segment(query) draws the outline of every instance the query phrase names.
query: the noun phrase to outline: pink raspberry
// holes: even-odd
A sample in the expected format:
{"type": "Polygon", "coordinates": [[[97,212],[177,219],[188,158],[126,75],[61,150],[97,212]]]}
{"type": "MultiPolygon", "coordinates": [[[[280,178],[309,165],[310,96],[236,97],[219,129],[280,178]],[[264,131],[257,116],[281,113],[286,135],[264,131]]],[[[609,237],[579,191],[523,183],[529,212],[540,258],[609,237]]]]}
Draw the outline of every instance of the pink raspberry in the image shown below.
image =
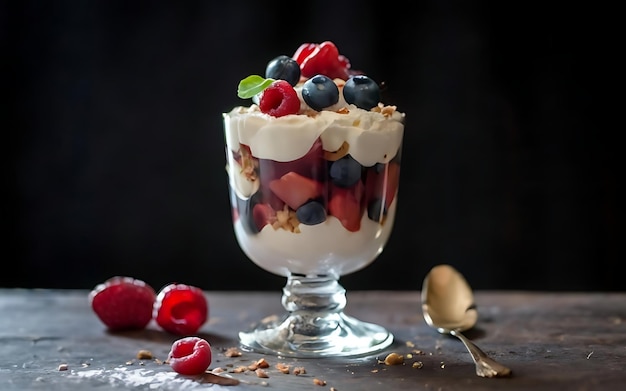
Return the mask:
{"type": "Polygon", "coordinates": [[[169,364],[174,371],[180,374],[190,376],[199,375],[205,372],[212,362],[212,353],[210,344],[204,339],[197,337],[185,337],[174,342],[168,355],[168,360],[169,364]]]}
{"type": "Polygon", "coordinates": [[[200,288],[184,284],[172,283],[161,289],[157,296],[154,306],[154,317],[158,325],[166,331],[177,335],[193,334],[197,332],[200,328],[208,319],[208,302],[203,292],[200,288]]]}
{"type": "Polygon", "coordinates": [[[259,107],[262,112],[275,117],[281,117],[286,115],[299,113],[300,105],[300,100],[294,88],[285,80],[276,80],[262,92],[259,102],[259,107]]]}

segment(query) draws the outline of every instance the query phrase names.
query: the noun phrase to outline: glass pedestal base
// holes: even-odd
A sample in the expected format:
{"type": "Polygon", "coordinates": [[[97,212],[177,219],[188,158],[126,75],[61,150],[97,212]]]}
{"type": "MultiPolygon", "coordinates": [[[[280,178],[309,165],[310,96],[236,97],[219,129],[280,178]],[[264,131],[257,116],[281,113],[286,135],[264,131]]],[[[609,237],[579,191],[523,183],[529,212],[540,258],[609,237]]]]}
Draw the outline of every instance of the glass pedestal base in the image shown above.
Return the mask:
{"type": "Polygon", "coordinates": [[[336,278],[321,276],[310,277],[291,275],[283,291],[282,303],[288,313],[281,318],[269,318],[261,322],[250,330],[238,333],[242,348],[261,353],[290,357],[312,358],[319,357],[364,355],[374,353],[388,347],[393,341],[393,335],[383,327],[356,319],[347,315],[343,311],[346,303],[345,290],[338,283],[336,278]]]}

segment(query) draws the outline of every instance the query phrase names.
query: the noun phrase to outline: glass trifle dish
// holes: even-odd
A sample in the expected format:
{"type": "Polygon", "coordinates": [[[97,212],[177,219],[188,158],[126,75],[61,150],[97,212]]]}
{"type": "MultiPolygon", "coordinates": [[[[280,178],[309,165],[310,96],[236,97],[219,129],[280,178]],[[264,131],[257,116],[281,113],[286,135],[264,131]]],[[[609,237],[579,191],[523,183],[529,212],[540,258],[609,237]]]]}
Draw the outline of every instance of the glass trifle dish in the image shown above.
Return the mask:
{"type": "Polygon", "coordinates": [[[373,262],[382,251],[391,233],[397,206],[401,148],[403,138],[405,115],[395,107],[382,103],[380,85],[362,72],[352,70],[349,62],[331,41],[302,44],[292,56],[280,55],[268,62],[264,76],[252,75],[242,79],[238,87],[238,97],[252,100],[248,106],[239,106],[223,114],[227,165],[234,231],[239,245],[248,258],[261,268],[286,278],[282,296],[284,315],[267,317],[238,334],[243,349],[291,357],[315,357],[364,355],[384,349],[393,342],[393,335],[382,326],[362,321],[346,314],[346,292],[339,282],[340,277],[359,270],[373,262]]]}

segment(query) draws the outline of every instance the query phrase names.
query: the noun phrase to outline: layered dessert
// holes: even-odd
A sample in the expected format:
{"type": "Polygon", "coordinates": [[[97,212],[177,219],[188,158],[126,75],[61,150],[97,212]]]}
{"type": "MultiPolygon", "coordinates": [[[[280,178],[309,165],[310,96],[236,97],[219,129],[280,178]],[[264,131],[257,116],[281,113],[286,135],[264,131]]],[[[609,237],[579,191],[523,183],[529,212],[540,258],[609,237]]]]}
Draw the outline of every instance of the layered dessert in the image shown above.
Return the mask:
{"type": "Polygon", "coordinates": [[[363,72],[353,70],[349,61],[331,41],[318,44],[307,43],[300,46],[292,56],[280,55],[268,62],[264,75],[251,75],[241,81],[238,88],[238,97],[249,100],[249,105],[236,107],[224,115],[226,154],[234,228],[239,245],[250,259],[264,269],[282,276],[296,275],[313,276],[323,275],[340,276],[359,270],[374,260],[382,250],[391,232],[397,205],[401,150],[405,115],[395,107],[382,102],[380,85],[363,72]]]}

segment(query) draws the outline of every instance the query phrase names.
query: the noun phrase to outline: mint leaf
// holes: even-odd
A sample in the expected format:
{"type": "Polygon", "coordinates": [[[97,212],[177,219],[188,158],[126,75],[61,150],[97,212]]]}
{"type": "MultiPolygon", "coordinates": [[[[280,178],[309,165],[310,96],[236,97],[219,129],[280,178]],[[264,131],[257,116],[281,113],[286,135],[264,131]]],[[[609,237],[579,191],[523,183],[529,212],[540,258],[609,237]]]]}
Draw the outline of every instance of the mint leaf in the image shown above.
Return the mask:
{"type": "Polygon", "coordinates": [[[258,75],[251,75],[240,81],[237,92],[239,97],[243,99],[251,98],[262,91],[276,80],[270,78],[266,79],[258,75]]]}

